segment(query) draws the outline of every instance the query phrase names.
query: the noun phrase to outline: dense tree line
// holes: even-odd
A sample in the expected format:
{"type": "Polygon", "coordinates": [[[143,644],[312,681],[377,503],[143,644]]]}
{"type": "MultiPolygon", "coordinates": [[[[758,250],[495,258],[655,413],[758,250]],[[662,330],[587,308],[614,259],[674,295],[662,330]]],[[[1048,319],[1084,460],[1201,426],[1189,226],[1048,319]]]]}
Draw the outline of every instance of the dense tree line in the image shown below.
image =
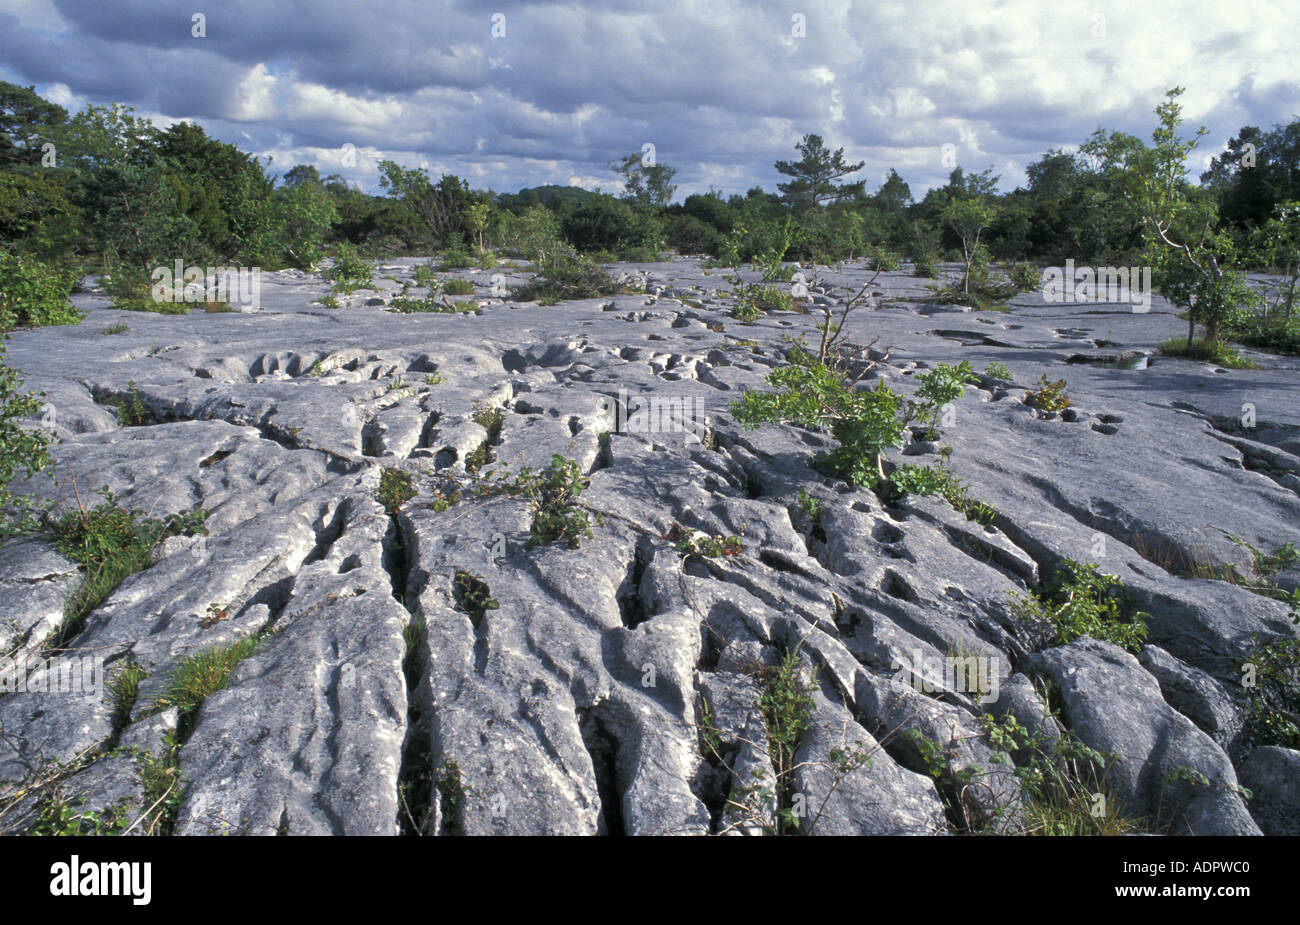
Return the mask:
{"type": "MultiPolygon", "coordinates": [[[[863,169],[810,133],[795,146],[800,158],[773,165],[786,179],[773,193],[756,186],[742,195],[692,194],[675,203],[675,170],[647,152],[630,154],[609,165],[623,188],[616,195],[551,185],[507,193],[472,189],[462,178],[381,162],[381,196],[370,195],[302,163],[277,176],[271,166],[187,122],[161,129],[123,105],[89,106],[74,115],[28,88],[0,81],[0,533],[14,526],[8,483],[48,465],[48,436],[28,425],[40,402],[2,362],[4,333],[18,326],[75,323],[82,317],[68,297],[84,272],[98,272],[119,307],[168,311],[150,298],[150,275],[161,265],[315,268],[326,254],[367,280],[366,257],[439,253],[443,266],[492,266],[500,251],[529,260],[538,278],[518,295],[545,301],[615,291],[601,259],[653,260],[666,250],[709,256],[718,266],[759,265],[766,281],[789,280],[795,261],[827,264],[866,257],[879,272],[908,257],[917,276],[937,278],[939,260],[958,261],[961,272],[935,295],[966,301],[1036,286],[1035,264],[1149,265],[1156,289],[1185,310],[1188,337],[1166,349],[1226,363],[1237,356],[1220,338],[1300,354],[1300,314],[1294,311],[1300,267],[1300,120],[1268,130],[1243,126],[1195,184],[1185,166],[1205,130],[1185,139],[1177,87],[1157,107],[1151,145],[1128,134],[1098,130],[1075,151],[1049,150],[1027,168],[1027,185],[1003,194],[993,173],[954,167],[946,183],[918,198],[893,169],[874,193],[856,175],[863,169]],[[1281,273],[1282,283],[1266,293],[1246,281],[1247,269],[1281,273]],[[1013,265],[1007,281],[990,271],[995,261],[1013,265]]],[[[754,304],[789,302],[790,294],[734,279],[754,304]]]]}
{"type": "MultiPolygon", "coordinates": [[[[1192,266],[1286,271],[1295,261],[1300,185],[1300,120],[1271,130],[1243,127],[1195,184],[1181,164],[1194,141],[1174,150],[1181,113],[1158,126],[1154,146],[1123,133],[1098,131],[1075,152],[1051,149],[1028,167],[1026,185],[1002,194],[991,172],[954,167],[946,183],[917,198],[895,170],[872,192],[857,176],[863,168],[809,133],[796,146],[799,159],[774,164],[786,179],[774,192],[755,187],[743,195],[691,194],[674,203],[674,169],[635,152],[609,165],[622,188],[614,195],[551,185],[508,194],[472,189],[462,178],[381,162],[381,195],[369,195],[306,164],[276,176],[270,165],[183,122],[162,130],[123,106],[88,106],[74,116],[27,88],[0,82],[0,252],[29,261],[101,271],[124,304],[143,297],[151,268],[181,259],[185,264],[312,268],[336,246],[346,244],[374,256],[449,251],[470,257],[493,247],[527,255],[540,236],[557,235],[563,249],[597,258],[649,260],[666,250],[707,255],[732,265],[756,261],[838,262],[890,252],[928,268],[941,259],[961,262],[968,291],[990,261],[1129,265],[1143,258],[1157,265],[1169,290],[1186,284],[1192,266]],[[1195,241],[1205,260],[1171,242],[1195,241]],[[1152,213],[1167,210],[1165,230],[1152,213]]],[[[1190,291],[1187,300],[1234,298],[1230,287],[1214,296],[1190,291]]]]}

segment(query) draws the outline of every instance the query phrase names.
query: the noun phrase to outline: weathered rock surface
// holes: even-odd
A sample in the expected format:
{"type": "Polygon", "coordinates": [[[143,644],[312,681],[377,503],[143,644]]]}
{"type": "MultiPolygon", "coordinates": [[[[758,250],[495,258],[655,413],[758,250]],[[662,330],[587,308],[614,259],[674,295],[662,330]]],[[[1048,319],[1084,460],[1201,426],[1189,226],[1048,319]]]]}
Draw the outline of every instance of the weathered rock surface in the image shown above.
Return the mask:
{"type": "MultiPolygon", "coordinates": [[[[984,528],[933,496],[890,505],[819,474],[810,462],[831,440],[791,426],[740,430],[727,406],[782,362],[783,336],[813,335],[820,314],[775,313],[750,326],[732,321],[719,277],[684,259],[614,270],[650,293],[541,306],[486,299],[481,314],[393,314],[365,289],[329,310],[318,278],[266,273],[260,312],[179,316],[119,313],[87,294],[82,325],[15,333],[7,357],[45,397],[57,468],[21,487],[70,511],[102,487],[153,516],[204,506],[207,536],[168,539],[153,566],[126,579],[62,645],[68,654],[102,657],[109,679],[135,664],[146,672],[133,698],[0,692],[0,829],[28,828],[41,807],[21,787],[57,779],[60,798],[139,813],[147,796],[128,743],[171,755],[183,783],[170,825],[176,834],[610,833],[758,833],[789,813],[812,834],[935,834],[961,820],[1015,819],[1018,779],[982,736],[983,711],[1057,738],[1063,730],[1124,757],[1108,781],[1129,811],[1162,831],[1241,834],[1276,831],[1294,817],[1295,753],[1256,748],[1240,771],[1257,796],[1247,813],[1234,769],[1245,703],[1238,668],[1255,639],[1296,635],[1283,603],[1224,582],[1184,577],[1189,561],[1253,565],[1239,539],[1267,551],[1300,540],[1300,362],[1252,353],[1260,368],[1235,372],[1154,355],[1156,344],[1184,328],[1164,301],[1137,315],[1126,305],[1048,305],[1029,293],[1001,313],[930,309],[924,286],[904,273],[881,276],[879,307],[852,316],[848,336],[879,363],[864,380],[908,392],[915,376],[938,363],[1006,364],[1012,380],[984,378],[958,402],[942,436],[954,473],[998,515],[984,528]],[[1089,640],[1033,653],[1007,605],[1066,558],[1098,562],[1150,616],[1148,647],[1137,657],[1089,640]],[[525,496],[461,497],[449,507],[435,502],[478,461],[481,477],[547,467],[555,453],[573,460],[591,481],[581,497],[594,523],[578,547],[529,544],[533,515],[525,496]],[[809,720],[786,772],[773,763],[763,682],[791,650],[816,677],[809,720]],[[257,635],[263,641],[192,714],[161,713],[173,673],[193,655],[257,635]],[[957,655],[986,659],[999,690],[980,692],[912,667],[957,655]],[[742,539],[740,556],[682,556],[668,538],[674,527],[742,539]],[[1068,379],[1072,405],[1063,415],[1039,416],[1019,399],[1042,375],[1068,379]],[[383,469],[408,472],[419,494],[390,513],[375,499],[383,469]],[[1061,721],[1049,716],[1029,677],[1050,678],[1060,694],[1061,721]],[[1144,369],[1115,369],[1085,361],[1130,353],[1153,354],[1144,369]],[[121,427],[113,404],[141,401],[149,423],[121,427]],[[829,754],[856,746],[871,760],[844,773],[829,754]],[[628,399],[659,401],[646,428],[628,399]],[[940,746],[936,778],[917,738],[940,746]],[[821,503],[815,520],[799,502],[800,491],[821,503]],[[1241,426],[1242,405],[1254,406],[1255,427],[1241,426]]],[[[63,601],[79,574],[44,538],[0,546],[0,655],[43,655],[59,637],[63,601]]],[[[816,298],[836,303],[869,274],[856,264],[821,276],[816,298]]],[[[912,441],[907,462],[939,463],[938,444],[912,441]]],[[[459,271],[488,296],[491,273],[459,271]]],[[[376,274],[409,277],[414,261],[399,261],[376,274]]]]}
{"type": "Polygon", "coordinates": [[[1242,784],[1253,792],[1250,806],[1253,817],[1265,835],[1300,835],[1300,751],[1272,746],[1264,746],[1254,750],[1240,766],[1240,777],[1242,784]]]}

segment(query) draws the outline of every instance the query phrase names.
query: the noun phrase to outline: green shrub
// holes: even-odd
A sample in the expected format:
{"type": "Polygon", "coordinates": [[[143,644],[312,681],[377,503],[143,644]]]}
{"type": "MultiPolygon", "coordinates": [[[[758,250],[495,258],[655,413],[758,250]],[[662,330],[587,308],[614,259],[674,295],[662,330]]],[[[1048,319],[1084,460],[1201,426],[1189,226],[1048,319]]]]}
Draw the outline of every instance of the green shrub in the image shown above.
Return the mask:
{"type": "Polygon", "coordinates": [[[1036,644],[1064,645],[1084,635],[1114,644],[1133,652],[1140,651],[1147,634],[1146,620],[1150,614],[1132,611],[1121,602],[1123,583],[1117,576],[1099,573],[1097,565],[1066,559],[1053,581],[1033,596],[1011,595],[1012,614],[1024,625],[1036,644]]]}
{"type": "Polygon", "coordinates": [[[39,396],[19,391],[23,381],[16,371],[4,364],[4,346],[0,341],[0,535],[30,526],[28,506],[25,499],[17,498],[8,487],[16,477],[28,478],[45,469],[52,463],[48,450],[51,438],[45,431],[22,423],[41,409],[39,396]]]}
{"type": "Polygon", "coordinates": [[[482,487],[481,494],[487,495],[500,493],[525,497],[529,500],[533,515],[530,531],[530,546],[539,546],[563,540],[569,548],[579,548],[581,538],[591,536],[591,521],[587,512],[577,500],[589,482],[575,461],[554,453],[549,469],[537,472],[526,466],[513,480],[505,472],[499,472],[495,481],[482,487]]]}
{"type": "Polygon", "coordinates": [[[1300,638],[1280,636],[1264,643],[1254,634],[1251,649],[1238,668],[1249,699],[1246,728],[1249,744],[1253,747],[1271,745],[1292,749],[1300,749],[1300,638]]]}
{"type": "Polygon", "coordinates": [[[476,290],[474,284],[468,280],[457,278],[450,278],[443,281],[442,290],[448,295],[470,295],[474,294],[476,290]]]}
{"type": "MultiPolygon", "coordinates": [[[[1252,312],[1241,312],[1231,318],[1225,325],[1225,333],[1236,342],[1269,352],[1296,356],[1300,356],[1300,314],[1288,316],[1277,314],[1266,315],[1252,312]]],[[[1238,355],[1230,356],[1223,351],[1229,350],[1220,344],[1215,363],[1230,368],[1247,368],[1238,366],[1244,360],[1238,355]]],[[[1180,339],[1184,345],[1186,339],[1180,339]]]]}
{"type": "Polygon", "coordinates": [[[736,286],[734,293],[737,300],[730,313],[731,317],[746,323],[752,323],[772,311],[788,311],[793,309],[793,298],[791,294],[777,287],[758,284],[744,284],[739,277],[734,277],[729,280],[736,286]]]}
{"type": "Polygon", "coordinates": [[[603,268],[588,258],[561,255],[547,261],[538,267],[539,276],[523,286],[515,290],[511,297],[517,301],[537,301],[543,305],[550,305],[565,300],[593,298],[616,294],[624,291],[603,268]]]}
{"type": "Polygon", "coordinates": [[[348,293],[357,289],[368,288],[373,285],[374,264],[360,254],[356,248],[347,242],[340,242],[335,249],[334,262],[328,273],[328,278],[333,284],[333,290],[337,293],[348,293]]]}
{"type": "Polygon", "coordinates": [[[737,421],[748,430],[766,423],[791,423],[814,429],[828,428],[839,444],[836,449],[818,458],[818,462],[825,470],[855,486],[873,487],[884,479],[883,454],[889,447],[902,447],[905,424],[900,415],[904,405],[904,399],[890,390],[883,380],[875,390],[857,389],[843,375],[819,361],[799,343],[788,352],[789,364],[769,372],[766,381],[778,390],[774,392],[745,391],[730,408],[737,421]]]}
{"type": "Polygon", "coordinates": [[[913,275],[918,278],[939,279],[942,272],[937,256],[932,254],[926,254],[913,259],[913,275]]]}
{"type": "Polygon", "coordinates": [[[478,260],[462,242],[457,242],[440,253],[438,269],[443,271],[472,268],[478,264],[478,260]]]}
{"type": "Polygon", "coordinates": [[[68,300],[78,282],[79,274],[74,270],[61,270],[41,262],[0,251],[0,331],[20,326],[40,326],[79,323],[83,313],[68,300]]]}
{"type": "Polygon", "coordinates": [[[603,251],[622,256],[638,250],[652,254],[657,251],[662,234],[658,218],[648,209],[638,207],[606,195],[591,196],[577,208],[562,219],[563,237],[582,252],[603,251]]]}
{"type": "Polygon", "coordinates": [[[1066,392],[1067,384],[1065,380],[1058,380],[1050,383],[1044,373],[1040,380],[1039,390],[1033,391],[1027,391],[1024,402],[1037,410],[1048,413],[1061,412],[1070,406],[1070,400],[1066,392]]]}
{"type": "Polygon", "coordinates": [[[128,382],[129,397],[117,401],[117,417],[119,425],[124,427],[131,426],[141,426],[154,422],[154,417],[136,387],[134,381],[128,382]]]}
{"type": "Polygon", "coordinates": [[[1253,368],[1254,364],[1235,349],[1217,340],[1209,341],[1205,340],[1195,341],[1189,350],[1186,338],[1179,337],[1168,340],[1160,344],[1159,349],[1161,354],[1180,357],[1208,362],[1228,369],[1246,369],[1253,368]]]}
{"type": "Polygon", "coordinates": [[[379,486],[376,493],[376,498],[390,516],[398,513],[405,502],[416,496],[418,492],[413,483],[413,477],[410,473],[397,469],[389,468],[382,471],[379,486]]]}
{"type": "Polygon", "coordinates": [[[424,288],[429,288],[434,286],[436,279],[433,267],[428,263],[422,263],[414,266],[413,277],[415,285],[424,288]]]}
{"type": "Polygon", "coordinates": [[[1038,268],[1030,264],[1017,264],[1010,273],[1012,283],[1016,289],[1022,292],[1028,292],[1036,290],[1042,285],[1042,274],[1038,268]]]}
{"type": "Polygon", "coordinates": [[[968,361],[961,361],[957,366],[938,364],[932,370],[917,377],[920,385],[908,403],[907,420],[918,420],[929,426],[931,439],[937,438],[943,407],[961,397],[967,384],[977,383],[978,379],[968,361]]]}
{"type": "Polygon", "coordinates": [[[476,626],[488,610],[499,609],[499,602],[491,597],[490,588],[481,577],[462,571],[457,571],[453,581],[453,594],[456,610],[468,614],[476,626]]]}
{"type": "Polygon", "coordinates": [[[158,300],[154,299],[149,275],[142,270],[126,265],[118,265],[105,277],[101,278],[102,287],[113,297],[113,307],[120,310],[147,312],[159,314],[180,315],[188,314],[193,303],[166,299],[158,300]]]}
{"type": "Polygon", "coordinates": [[[66,514],[53,524],[52,531],[59,551],[80,565],[85,576],[65,604],[63,636],[75,632],[86,616],[96,607],[127,577],[150,566],[157,546],[170,536],[201,534],[208,512],[198,506],[188,512],[170,514],[161,519],[151,518],[143,511],[125,509],[107,487],[99,489],[104,501],[94,508],[66,514]]]}
{"type": "Polygon", "coordinates": [[[985,375],[998,380],[1006,381],[1010,381],[1013,375],[1009,368],[1003,364],[994,362],[987,365],[984,370],[985,375]]]}

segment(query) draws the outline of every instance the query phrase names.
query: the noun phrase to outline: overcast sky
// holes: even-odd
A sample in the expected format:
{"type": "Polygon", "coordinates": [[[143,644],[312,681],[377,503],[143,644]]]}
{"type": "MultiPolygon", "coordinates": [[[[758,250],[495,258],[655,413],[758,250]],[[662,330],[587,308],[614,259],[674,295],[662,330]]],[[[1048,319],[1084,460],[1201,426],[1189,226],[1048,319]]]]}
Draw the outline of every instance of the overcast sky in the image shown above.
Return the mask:
{"type": "Polygon", "coordinates": [[[895,167],[918,195],[945,180],[952,158],[971,171],[993,166],[1006,190],[1024,182],[1024,168],[1049,148],[1080,144],[1098,126],[1150,137],[1154,107],[1167,87],[1182,84],[1188,121],[1211,129],[1205,154],[1213,154],[1243,125],[1271,126],[1300,116],[1299,23],[1296,0],[1119,0],[939,0],[735,3],[724,0],[599,1],[588,4],[490,0],[486,4],[352,0],[0,0],[0,79],[28,85],[74,112],[86,103],[124,102],[163,125],[188,119],[246,151],[274,157],[274,172],[305,162],[376,191],[380,158],[455,174],[500,192],[549,183],[616,189],[609,161],[653,143],[658,160],[678,167],[678,198],[713,187],[729,193],[777,183],[774,160],[795,158],[794,143],[811,131],[860,161],[871,190],[895,167]],[[203,13],[205,36],[196,37],[195,13],[203,13]]]}

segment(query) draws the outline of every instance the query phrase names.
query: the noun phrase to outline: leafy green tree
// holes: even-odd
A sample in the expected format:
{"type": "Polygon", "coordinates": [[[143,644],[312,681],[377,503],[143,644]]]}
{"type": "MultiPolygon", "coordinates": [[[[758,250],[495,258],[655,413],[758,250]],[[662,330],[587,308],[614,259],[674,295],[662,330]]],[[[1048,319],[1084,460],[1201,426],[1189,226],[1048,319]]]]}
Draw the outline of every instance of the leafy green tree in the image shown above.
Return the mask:
{"type": "Polygon", "coordinates": [[[380,161],[380,185],[386,190],[426,228],[433,242],[439,246],[445,246],[455,241],[464,242],[469,229],[469,206],[486,198],[483,194],[474,194],[464,181],[453,175],[443,175],[436,184],[431,182],[428,172],[423,168],[404,168],[391,160],[380,161]]]}
{"type": "Polygon", "coordinates": [[[297,164],[284,174],[281,183],[288,188],[292,188],[304,182],[322,183],[322,179],[317,168],[313,165],[297,164]]]}
{"type": "Polygon", "coordinates": [[[1188,324],[1187,347],[1192,348],[1196,324],[1204,326],[1204,345],[1217,346],[1220,328],[1241,306],[1258,304],[1260,295],[1246,282],[1243,272],[1230,269],[1237,253],[1230,235],[1218,227],[1217,204],[1207,192],[1193,188],[1186,178],[1186,161],[1207,131],[1202,126],[1189,141],[1178,135],[1184,118],[1178,99],[1184,88],[1172,88],[1156,108],[1157,124],[1150,149],[1125,138],[1097,133],[1084,147],[1085,153],[1097,159],[1141,218],[1148,245],[1145,258],[1152,266],[1154,285],[1174,304],[1187,309],[1188,324]]]}
{"type": "Polygon", "coordinates": [[[611,169],[624,179],[625,191],[624,198],[647,206],[662,207],[668,205],[676,188],[672,181],[676,173],[676,168],[657,162],[646,164],[642,155],[634,152],[609,165],[611,169]]]}
{"type": "Polygon", "coordinates": [[[622,255],[636,249],[657,250],[661,233],[657,218],[648,211],[605,195],[590,198],[574,212],[562,219],[563,236],[577,248],[584,251],[607,251],[622,255]]]}
{"type": "Polygon", "coordinates": [[[146,118],[134,116],[134,107],[114,103],[108,106],[89,105],[57,129],[59,160],[85,176],[90,176],[97,168],[131,163],[139,165],[151,161],[156,150],[157,128],[146,118]]]}
{"type": "Polygon", "coordinates": [[[34,168],[27,170],[0,171],[0,240],[9,241],[14,249],[48,259],[64,256],[76,247],[82,233],[83,216],[65,172],[44,168],[34,168]]]}
{"type": "Polygon", "coordinates": [[[820,135],[808,134],[795,146],[802,156],[798,161],[777,161],[774,166],[782,174],[793,178],[790,182],[777,184],[786,201],[800,211],[820,209],[827,202],[860,196],[865,182],[841,183],[843,178],[862,169],[866,162],[852,164],[845,161],[843,147],[833,152],[826,148],[820,135]]]}
{"type": "Polygon", "coordinates": [[[334,201],[319,181],[304,180],[291,186],[275,191],[274,204],[276,220],[276,244],[293,265],[303,269],[313,269],[324,254],[324,247],[327,235],[339,216],[334,201]]]}
{"type": "Polygon", "coordinates": [[[0,251],[0,332],[19,326],[38,326],[77,323],[82,319],[82,314],[68,299],[78,280],[78,275],[75,271],[59,269],[41,262],[0,251]]]}
{"type": "Polygon", "coordinates": [[[1236,137],[1227,142],[1227,150],[1216,156],[1200,179],[1203,186],[1216,197],[1222,221],[1240,231],[1259,227],[1268,221],[1278,204],[1300,199],[1300,117],[1285,126],[1279,125],[1267,132],[1253,126],[1243,127],[1236,137]]]}
{"type": "Polygon", "coordinates": [[[66,123],[67,115],[66,109],[40,97],[31,85],[26,88],[0,80],[0,167],[22,164],[35,165],[41,161],[43,144],[55,140],[50,128],[66,123]]]}
{"type": "Polygon", "coordinates": [[[205,253],[197,225],[181,209],[174,189],[161,166],[126,163],[99,166],[86,182],[84,208],[89,218],[89,230],[110,271],[112,291],[120,297],[144,298],[151,272],[156,266],[169,265],[176,259],[199,260],[205,253]]]}
{"type": "Polygon", "coordinates": [[[990,169],[980,173],[964,174],[958,166],[949,178],[951,190],[948,202],[941,213],[941,218],[956,235],[960,243],[964,266],[963,281],[964,293],[969,296],[973,273],[982,265],[981,236],[998,215],[998,204],[995,198],[997,178],[990,176],[990,169]]]}

